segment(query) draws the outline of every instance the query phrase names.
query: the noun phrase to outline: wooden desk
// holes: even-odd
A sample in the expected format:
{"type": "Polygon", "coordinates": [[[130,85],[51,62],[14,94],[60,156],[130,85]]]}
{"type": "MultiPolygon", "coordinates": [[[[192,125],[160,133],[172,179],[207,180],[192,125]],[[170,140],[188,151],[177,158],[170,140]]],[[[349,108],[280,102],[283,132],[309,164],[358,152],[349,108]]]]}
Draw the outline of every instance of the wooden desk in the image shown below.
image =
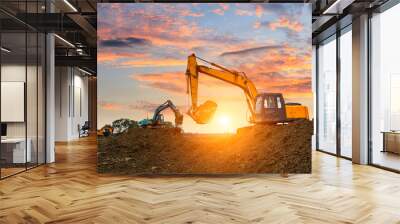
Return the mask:
{"type": "Polygon", "coordinates": [[[2,159],[6,159],[6,163],[12,163],[16,164],[28,162],[31,162],[31,143],[32,143],[30,138],[29,137],[25,143],[25,139],[26,138],[7,138],[5,139],[1,139],[1,141],[2,159]],[[28,144],[26,144],[27,141],[28,144]],[[24,146],[27,145],[27,147],[24,146]],[[26,147],[26,152],[25,150],[26,147]]]}
{"type": "Polygon", "coordinates": [[[383,148],[382,152],[390,152],[398,154],[400,154],[400,131],[387,131],[383,132],[380,133],[383,133],[383,148]]]}

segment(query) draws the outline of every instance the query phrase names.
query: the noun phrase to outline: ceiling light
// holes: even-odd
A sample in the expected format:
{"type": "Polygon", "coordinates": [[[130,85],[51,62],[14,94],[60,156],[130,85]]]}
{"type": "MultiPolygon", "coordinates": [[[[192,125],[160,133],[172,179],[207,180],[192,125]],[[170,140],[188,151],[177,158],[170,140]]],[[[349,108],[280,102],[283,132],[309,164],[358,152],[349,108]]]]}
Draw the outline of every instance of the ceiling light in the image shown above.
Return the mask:
{"type": "Polygon", "coordinates": [[[78,67],[78,71],[79,70],[84,73],[90,76],[91,76],[93,75],[89,72],[78,67]]]}
{"type": "Polygon", "coordinates": [[[324,11],[322,14],[328,14],[331,10],[332,9],[337,6],[337,5],[340,0],[337,0],[325,10],[324,11]]]}
{"type": "Polygon", "coordinates": [[[60,36],[56,34],[53,35],[65,43],[73,48],[75,48],[75,45],[74,45],[70,42],[60,36]]]}
{"type": "Polygon", "coordinates": [[[326,15],[327,14],[342,14],[344,9],[353,3],[356,0],[337,0],[331,4],[327,9],[326,8],[322,14],[326,15]]]}
{"type": "Polygon", "coordinates": [[[77,48],[76,51],[78,55],[84,55],[84,53],[83,49],[79,48],[77,48]]]}
{"type": "Polygon", "coordinates": [[[78,12],[78,11],[68,0],[64,0],[64,3],[68,5],[74,12],[78,12]]]}
{"type": "Polygon", "coordinates": [[[7,53],[10,53],[12,51],[6,48],[2,47],[0,48],[2,52],[3,51],[7,53]]]}

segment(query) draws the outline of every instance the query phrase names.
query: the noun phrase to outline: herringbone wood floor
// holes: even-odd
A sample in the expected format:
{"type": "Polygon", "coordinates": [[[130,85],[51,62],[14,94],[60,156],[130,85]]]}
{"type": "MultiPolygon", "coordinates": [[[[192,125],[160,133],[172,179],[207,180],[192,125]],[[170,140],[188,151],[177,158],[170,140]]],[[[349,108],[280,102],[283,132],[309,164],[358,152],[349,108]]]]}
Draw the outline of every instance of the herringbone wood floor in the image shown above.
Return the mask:
{"type": "Polygon", "coordinates": [[[0,223],[179,223],[400,223],[400,175],[381,170],[373,167],[353,165],[348,161],[317,152],[313,154],[313,175],[291,175],[287,178],[276,175],[254,175],[215,177],[137,177],[102,175],[96,174],[96,143],[94,139],[86,139],[81,141],[57,145],[57,163],[43,166],[19,175],[0,181],[0,223]]]}

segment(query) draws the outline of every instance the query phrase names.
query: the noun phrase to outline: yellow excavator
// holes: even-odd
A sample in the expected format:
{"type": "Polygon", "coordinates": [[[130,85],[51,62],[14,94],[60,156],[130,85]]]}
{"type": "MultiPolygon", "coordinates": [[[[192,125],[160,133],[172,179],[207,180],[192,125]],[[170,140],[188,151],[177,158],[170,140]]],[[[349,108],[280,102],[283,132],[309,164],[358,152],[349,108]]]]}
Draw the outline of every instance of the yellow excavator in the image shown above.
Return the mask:
{"type": "Polygon", "coordinates": [[[259,93],[251,80],[247,77],[245,73],[235,71],[197,57],[194,53],[188,57],[186,74],[187,82],[187,92],[191,98],[191,106],[188,113],[196,123],[205,124],[211,120],[217,108],[217,104],[214,102],[209,100],[198,106],[198,83],[200,74],[204,74],[231,84],[241,88],[244,92],[250,113],[250,118],[248,119],[250,123],[283,123],[298,119],[309,119],[308,108],[298,103],[290,103],[286,104],[282,93],[259,93]],[[197,64],[197,59],[211,65],[212,67],[197,64]]]}

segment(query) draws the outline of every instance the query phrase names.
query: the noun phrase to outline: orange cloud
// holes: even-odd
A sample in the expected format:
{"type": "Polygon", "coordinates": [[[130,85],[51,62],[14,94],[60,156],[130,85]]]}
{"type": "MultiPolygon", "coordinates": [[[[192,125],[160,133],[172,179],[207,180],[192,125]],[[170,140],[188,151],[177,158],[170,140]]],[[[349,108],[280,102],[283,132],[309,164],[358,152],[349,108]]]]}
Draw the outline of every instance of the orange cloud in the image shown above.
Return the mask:
{"type": "Polygon", "coordinates": [[[224,11],[227,11],[229,9],[229,5],[224,3],[219,3],[219,4],[224,11]]]}
{"type": "Polygon", "coordinates": [[[197,17],[201,17],[205,15],[202,13],[198,13],[197,11],[197,13],[190,10],[180,10],[180,15],[183,16],[197,17]]]}
{"type": "MultiPolygon", "coordinates": [[[[293,74],[295,70],[296,71],[307,70],[311,71],[311,62],[308,56],[282,55],[278,52],[276,53],[269,53],[264,55],[257,61],[255,61],[250,64],[245,63],[240,66],[242,70],[244,70],[254,74],[276,72],[293,74]]],[[[311,74],[306,74],[309,75],[311,74]]]]}
{"type": "Polygon", "coordinates": [[[234,70],[245,72],[250,79],[254,82],[259,91],[278,92],[295,95],[302,94],[304,95],[311,94],[311,55],[307,49],[300,49],[283,45],[269,45],[265,46],[261,46],[222,53],[221,57],[232,64],[237,66],[234,70]]]}
{"type": "Polygon", "coordinates": [[[121,66],[140,67],[166,67],[175,66],[186,65],[186,60],[168,59],[146,59],[144,60],[133,60],[127,61],[120,63],[121,66]]]}
{"type": "MultiPolygon", "coordinates": [[[[159,106],[161,102],[160,103],[156,103],[143,100],[140,100],[132,102],[124,103],[110,101],[104,102],[100,102],[100,108],[104,110],[111,111],[129,111],[136,110],[148,112],[154,112],[155,109],[159,106]]],[[[175,105],[180,109],[184,109],[185,107],[186,106],[180,105],[175,105]]]]}
{"type": "Polygon", "coordinates": [[[301,94],[306,95],[311,94],[311,78],[309,77],[297,78],[288,76],[284,77],[280,77],[276,80],[268,76],[259,75],[252,79],[257,83],[257,87],[260,92],[264,91],[271,92],[280,92],[286,95],[296,95],[301,94]]]}
{"type": "Polygon", "coordinates": [[[117,54],[113,53],[100,52],[102,53],[99,52],[97,56],[97,58],[98,62],[113,61],[120,58],[121,57],[117,54]]]}
{"type": "MultiPolygon", "coordinates": [[[[261,54],[251,50],[254,54],[254,58],[251,63],[241,61],[237,61],[238,66],[228,67],[235,70],[245,72],[251,81],[252,80],[260,92],[280,92],[292,96],[311,96],[311,56],[306,54],[298,54],[295,49],[288,47],[283,47],[279,49],[272,48],[267,51],[260,47],[261,54]]],[[[165,92],[177,94],[186,94],[186,80],[184,76],[184,70],[177,72],[171,72],[152,74],[137,74],[129,76],[133,79],[148,87],[154,88],[165,92]]],[[[212,89],[217,88],[221,89],[223,82],[209,78],[202,74],[201,83],[212,89]]],[[[232,61],[236,62],[233,57],[244,58],[241,54],[251,52],[248,50],[242,50],[241,53],[235,56],[230,55],[232,61]]]]}
{"type": "Polygon", "coordinates": [[[212,12],[219,15],[224,15],[224,13],[223,9],[217,8],[218,9],[214,9],[212,12]]]}
{"type": "MultiPolygon", "coordinates": [[[[127,108],[130,110],[139,110],[147,112],[154,112],[157,107],[163,102],[160,102],[156,103],[143,100],[140,100],[128,105],[127,108]]],[[[177,104],[176,106],[178,107],[177,104]]],[[[163,113],[165,113],[164,111],[163,113]]]]}
{"type": "Polygon", "coordinates": [[[303,25],[297,21],[290,21],[288,18],[282,17],[275,22],[269,23],[269,27],[271,30],[275,30],[278,28],[284,28],[297,32],[299,32],[303,30],[303,25]]]}
{"type": "MultiPolygon", "coordinates": [[[[118,12],[109,12],[111,19],[107,20],[100,20],[98,34],[99,43],[106,40],[126,40],[130,39],[141,40],[146,40],[146,43],[152,43],[145,46],[150,49],[157,47],[171,47],[171,50],[183,50],[189,54],[188,49],[198,49],[203,48],[227,50],[222,48],[231,48],[240,42],[252,42],[248,38],[246,41],[239,39],[237,35],[231,34],[220,34],[208,26],[202,26],[195,20],[189,20],[185,17],[179,15],[186,15],[201,16],[199,15],[193,15],[194,11],[186,9],[179,11],[173,7],[163,6],[169,10],[165,14],[155,13],[151,13],[151,8],[149,11],[141,10],[136,10],[127,16],[135,16],[135,23],[125,19],[120,19],[124,13],[118,14],[118,12]],[[173,10],[169,11],[171,7],[173,10]]],[[[222,13],[230,7],[226,4],[216,5],[217,13],[222,13]]],[[[138,48],[143,46],[133,45],[132,49],[138,48]]]]}
{"type": "MultiPolygon", "coordinates": [[[[153,45],[156,46],[170,46],[183,48],[192,47],[196,47],[208,43],[200,38],[211,32],[208,28],[201,28],[196,22],[187,20],[186,17],[166,14],[149,13],[149,12],[137,10],[138,11],[133,12],[136,22],[132,24],[130,20],[121,19],[125,17],[118,15],[110,21],[115,20],[111,23],[106,20],[100,22],[98,33],[99,41],[106,40],[114,40],[131,38],[140,39],[145,39],[153,45]]],[[[180,16],[182,13],[189,16],[202,16],[186,9],[181,12],[177,12],[180,16]]]]}
{"type": "Polygon", "coordinates": [[[228,4],[220,3],[219,4],[220,8],[215,8],[217,9],[212,10],[212,12],[218,15],[222,15],[220,16],[224,15],[225,11],[227,11],[229,9],[229,5],[228,4]]]}
{"type": "MultiPolygon", "coordinates": [[[[228,63],[220,63],[224,66],[237,71],[245,72],[250,79],[254,82],[259,91],[280,92],[287,94],[297,95],[300,94],[307,95],[311,94],[311,54],[305,49],[300,49],[283,45],[272,45],[270,46],[261,46],[234,51],[221,54],[220,59],[228,63]]],[[[131,75],[131,78],[146,86],[171,93],[185,94],[186,90],[186,80],[184,76],[184,68],[182,71],[149,74],[139,74],[131,75]]],[[[208,78],[207,80],[206,75],[202,75],[202,83],[211,88],[216,88],[221,86],[221,81],[208,78]]],[[[180,63],[185,64],[185,59],[180,63]]]]}
{"type": "Polygon", "coordinates": [[[144,53],[121,53],[105,52],[103,51],[98,53],[97,58],[98,62],[108,62],[113,61],[124,58],[137,58],[144,57],[147,55],[144,53]]]}
{"type": "Polygon", "coordinates": [[[253,26],[254,29],[259,29],[261,27],[261,23],[258,21],[256,21],[253,26]]]}
{"type": "MultiPolygon", "coordinates": [[[[183,71],[171,72],[158,73],[142,74],[136,74],[130,75],[130,78],[136,81],[138,81],[145,86],[157,89],[165,92],[182,95],[186,93],[187,83],[186,81],[185,70],[181,70],[183,71]]],[[[213,88],[220,88],[223,83],[222,81],[212,78],[206,76],[206,75],[202,74],[201,80],[198,84],[213,88]]]]}
{"type": "Polygon", "coordinates": [[[180,72],[168,72],[164,73],[144,74],[134,74],[129,77],[132,79],[141,82],[146,86],[153,88],[154,88],[167,92],[172,93],[185,94],[186,92],[186,82],[185,75],[184,71],[180,72]]]}
{"type": "Polygon", "coordinates": [[[123,105],[118,103],[112,102],[100,102],[100,107],[105,110],[114,111],[122,110],[124,107],[123,105]]]}
{"type": "Polygon", "coordinates": [[[255,13],[257,17],[261,17],[263,14],[263,10],[262,6],[257,4],[256,6],[255,13]]]}

